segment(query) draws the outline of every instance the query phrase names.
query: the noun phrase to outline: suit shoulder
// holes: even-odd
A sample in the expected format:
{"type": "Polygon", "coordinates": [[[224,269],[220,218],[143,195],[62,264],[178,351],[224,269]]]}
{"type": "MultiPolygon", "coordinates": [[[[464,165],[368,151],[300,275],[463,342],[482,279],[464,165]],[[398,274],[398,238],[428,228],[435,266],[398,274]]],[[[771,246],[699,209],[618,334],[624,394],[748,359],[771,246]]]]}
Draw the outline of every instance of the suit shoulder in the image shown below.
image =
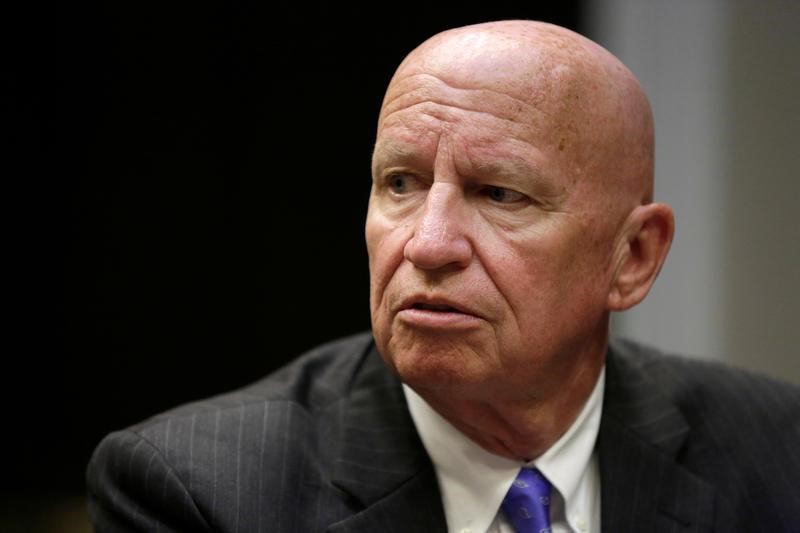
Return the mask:
{"type": "Polygon", "coordinates": [[[607,371],[623,403],[640,414],[637,420],[645,425],[669,415],[673,434],[680,436],[680,446],[674,449],[674,458],[682,467],[714,487],[716,495],[716,513],[720,531],[755,530],[786,531],[797,525],[800,496],[795,488],[800,471],[800,390],[797,386],[717,362],[698,360],[672,355],[632,342],[616,342],[612,345],[607,371]]]}
{"type": "Polygon", "coordinates": [[[374,345],[371,333],[365,332],[328,342],[307,352],[293,361],[269,375],[237,391],[243,395],[274,400],[289,400],[311,408],[336,400],[347,392],[364,359],[371,351],[374,345]]]}
{"type": "Polygon", "coordinates": [[[717,361],[701,360],[679,355],[665,353],[652,347],[626,340],[615,340],[612,349],[618,361],[625,366],[638,369],[664,394],[679,406],[687,417],[719,420],[744,416],[749,418],[729,426],[735,428],[747,423],[773,425],[777,428],[793,429],[800,435],[800,387],[717,361]]]}
{"type": "Polygon", "coordinates": [[[130,428],[133,432],[141,432],[156,426],[162,426],[169,421],[177,423],[213,416],[225,416],[228,412],[246,409],[250,411],[261,410],[269,405],[272,410],[291,410],[295,412],[311,413],[336,402],[346,395],[351,382],[373,345],[372,337],[369,331],[329,342],[313,349],[268,375],[242,388],[215,396],[181,405],[150,418],[130,428]]]}
{"type": "Polygon", "coordinates": [[[95,450],[87,472],[87,480],[94,496],[92,515],[97,524],[111,524],[116,516],[129,522],[141,514],[138,510],[145,505],[157,512],[140,526],[139,530],[156,530],[151,524],[175,521],[184,516],[193,526],[173,528],[179,531],[201,531],[208,523],[216,530],[235,530],[240,516],[264,516],[269,521],[287,508],[280,485],[284,472],[303,472],[318,475],[320,466],[332,464],[336,449],[331,444],[340,418],[339,413],[358,377],[369,373],[364,364],[382,365],[375,355],[371,334],[360,334],[326,344],[310,351],[270,375],[241,389],[174,408],[121,431],[109,434],[95,450]],[[132,501],[131,519],[119,509],[120,493],[132,501]],[[163,493],[170,497],[158,499],[163,493]]]}

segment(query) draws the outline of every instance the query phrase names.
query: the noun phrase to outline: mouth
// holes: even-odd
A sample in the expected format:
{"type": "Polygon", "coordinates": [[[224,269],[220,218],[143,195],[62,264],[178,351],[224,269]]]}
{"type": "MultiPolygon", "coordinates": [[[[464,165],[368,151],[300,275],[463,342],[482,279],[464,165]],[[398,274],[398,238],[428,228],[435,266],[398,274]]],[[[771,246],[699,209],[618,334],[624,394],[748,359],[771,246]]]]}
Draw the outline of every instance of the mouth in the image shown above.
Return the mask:
{"type": "Polygon", "coordinates": [[[418,303],[414,303],[408,308],[437,312],[463,312],[450,305],[444,304],[436,304],[418,303]]]}
{"type": "Polygon", "coordinates": [[[481,320],[480,316],[465,305],[448,299],[436,298],[416,297],[408,300],[401,306],[398,315],[401,321],[410,326],[421,328],[442,330],[472,328],[476,327],[481,320]]]}
{"type": "Polygon", "coordinates": [[[400,310],[416,310],[435,313],[458,313],[468,315],[477,316],[477,314],[465,304],[446,297],[433,297],[417,295],[404,301],[400,307],[400,310]]]}

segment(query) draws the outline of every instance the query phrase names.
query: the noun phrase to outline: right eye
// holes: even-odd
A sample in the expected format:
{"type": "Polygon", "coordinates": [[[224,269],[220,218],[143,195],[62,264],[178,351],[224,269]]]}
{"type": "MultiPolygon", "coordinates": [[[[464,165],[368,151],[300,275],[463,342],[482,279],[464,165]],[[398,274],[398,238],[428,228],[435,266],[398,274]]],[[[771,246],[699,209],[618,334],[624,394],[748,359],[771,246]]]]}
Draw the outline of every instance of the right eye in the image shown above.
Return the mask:
{"type": "Polygon", "coordinates": [[[395,173],[387,176],[388,187],[394,194],[405,194],[415,189],[416,177],[407,174],[395,173]]]}

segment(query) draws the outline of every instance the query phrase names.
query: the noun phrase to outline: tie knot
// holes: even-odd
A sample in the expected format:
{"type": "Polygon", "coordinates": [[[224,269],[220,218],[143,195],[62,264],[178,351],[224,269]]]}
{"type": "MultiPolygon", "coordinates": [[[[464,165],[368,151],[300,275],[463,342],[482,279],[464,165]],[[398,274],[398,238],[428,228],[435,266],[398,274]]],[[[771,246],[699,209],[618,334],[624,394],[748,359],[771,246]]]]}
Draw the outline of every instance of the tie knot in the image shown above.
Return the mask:
{"type": "Polygon", "coordinates": [[[518,474],[508,491],[502,504],[503,511],[518,533],[550,533],[550,520],[549,513],[551,486],[550,482],[536,469],[528,469],[522,468],[518,474]]]}

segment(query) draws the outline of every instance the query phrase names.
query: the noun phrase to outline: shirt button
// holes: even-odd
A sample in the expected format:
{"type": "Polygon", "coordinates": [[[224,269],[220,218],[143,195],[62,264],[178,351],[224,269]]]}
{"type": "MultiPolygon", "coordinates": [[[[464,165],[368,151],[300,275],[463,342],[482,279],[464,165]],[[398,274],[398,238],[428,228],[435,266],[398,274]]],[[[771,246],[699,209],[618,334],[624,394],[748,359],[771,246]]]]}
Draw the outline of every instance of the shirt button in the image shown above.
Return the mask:
{"type": "Polygon", "coordinates": [[[458,532],[461,533],[472,533],[472,530],[469,528],[463,528],[458,532]]]}
{"type": "Polygon", "coordinates": [[[576,525],[581,531],[585,531],[588,529],[588,525],[586,520],[583,516],[579,516],[576,520],[576,525]]]}

